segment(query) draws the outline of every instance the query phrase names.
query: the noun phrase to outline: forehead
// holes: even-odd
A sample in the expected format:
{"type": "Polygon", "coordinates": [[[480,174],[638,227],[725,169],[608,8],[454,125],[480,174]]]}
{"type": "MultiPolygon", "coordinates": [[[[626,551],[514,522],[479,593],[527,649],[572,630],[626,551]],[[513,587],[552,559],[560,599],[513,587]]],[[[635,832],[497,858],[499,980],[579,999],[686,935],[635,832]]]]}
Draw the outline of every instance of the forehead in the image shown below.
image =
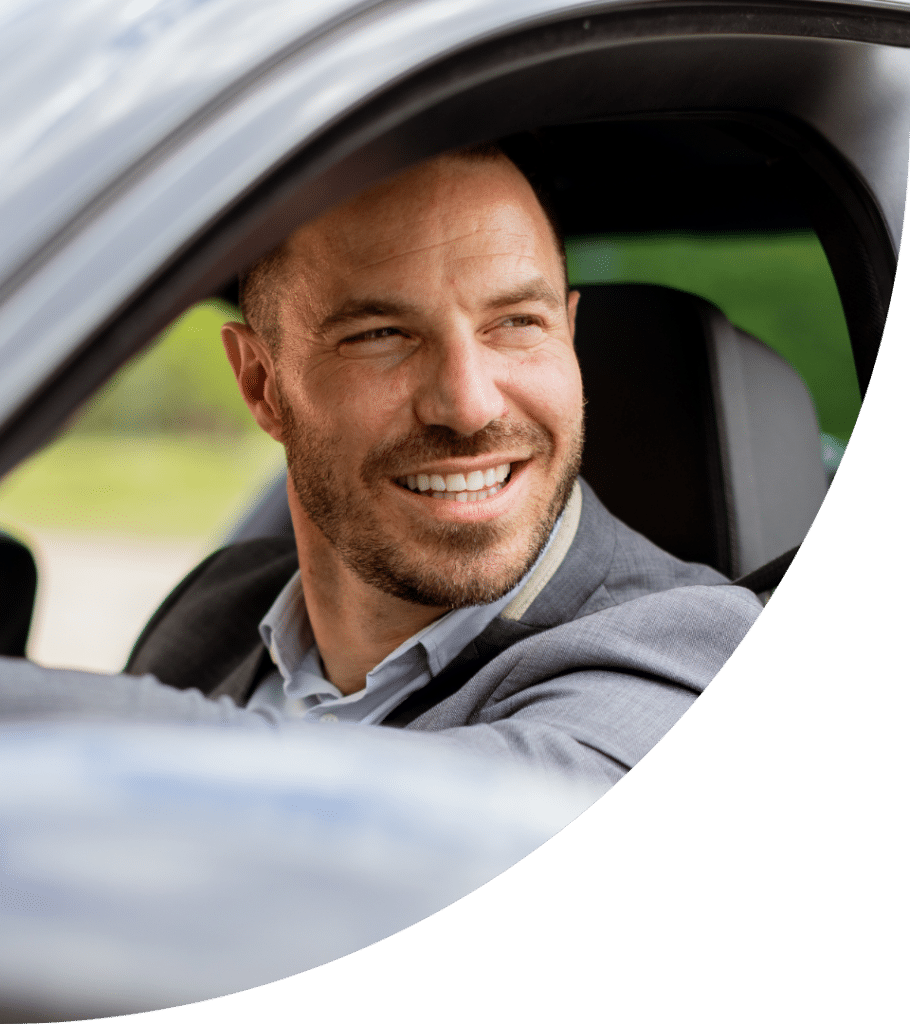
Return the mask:
{"type": "Polygon", "coordinates": [[[295,233],[287,245],[289,278],[295,306],[322,307],[352,290],[381,284],[389,288],[404,287],[417,275],[468,283],[488,273],[520,274],[524,271],[556,276],[556,288],[561,271],[561,256],[548,220],[526,178],[506,159],[473,160],[444,158],[420,166],[374,188],[295,233]]]}

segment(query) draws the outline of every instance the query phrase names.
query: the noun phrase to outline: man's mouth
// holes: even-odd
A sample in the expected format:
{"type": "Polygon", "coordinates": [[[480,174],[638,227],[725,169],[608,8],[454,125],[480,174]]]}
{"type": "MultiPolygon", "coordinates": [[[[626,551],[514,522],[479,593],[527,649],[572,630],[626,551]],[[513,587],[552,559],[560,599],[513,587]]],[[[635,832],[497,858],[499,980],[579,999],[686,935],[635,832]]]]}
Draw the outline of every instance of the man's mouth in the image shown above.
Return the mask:
{"type": "Polygon", "coordinates": [[[415,492],[437,499],[465,502],[476,502],[492,497],[502,489],[508,481],[512,467],[510,463],[505,463],[483,471],[477,470],[465,474],[457,473],[444,475],[438,474],[414,474],[396,479],[399,485],[415,492]]]}

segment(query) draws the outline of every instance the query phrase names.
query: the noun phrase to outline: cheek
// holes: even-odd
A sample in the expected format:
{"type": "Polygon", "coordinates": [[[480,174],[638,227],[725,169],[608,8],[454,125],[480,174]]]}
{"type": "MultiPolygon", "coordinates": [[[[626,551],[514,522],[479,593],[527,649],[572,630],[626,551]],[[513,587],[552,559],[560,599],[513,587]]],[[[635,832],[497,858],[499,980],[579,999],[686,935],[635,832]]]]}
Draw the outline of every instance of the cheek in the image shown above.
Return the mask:
{"type": "Polygon", "coordinates": [[[525,415],[549,429],[559,441],[567,435],[574,432],[581,418],[584,402],[580,370],[573,351],[568,355],[533,362],[513,367],[509,377],[509,388],[513,399],[525,415]]]}
{"type": "Polygon", "coordinates": [[[352,458],[358,459],[374,445],[398,434],[406,433],[411,428],[407,418],[409,395],[406,383],[392,375],[379,375],[365,371],[363,363],[352,362],[332,365],[330,372],[300,374],[295,382],[295,402],[301,409],[305,418],[322,432],[344,440],[344,447],[352,458]]]}

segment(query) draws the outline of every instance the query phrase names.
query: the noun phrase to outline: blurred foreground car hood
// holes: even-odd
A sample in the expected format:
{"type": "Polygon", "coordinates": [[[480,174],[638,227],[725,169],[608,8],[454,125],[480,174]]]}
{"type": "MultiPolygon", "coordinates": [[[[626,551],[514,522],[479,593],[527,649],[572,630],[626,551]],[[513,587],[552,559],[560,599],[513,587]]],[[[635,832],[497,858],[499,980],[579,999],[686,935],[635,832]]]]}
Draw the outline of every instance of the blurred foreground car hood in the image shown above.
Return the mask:
{"type": "Polygon", "coordinates": [[[443,908],[517,862],[584,810],[600,793],[595,788],[448,751],[444,743],[402,742],[400,733],[346,726],[306,726],[290,735],[250,734],[224,730],[83,723],[0,726],[0,1021],[70,1019],[136,1012],[219,996],[286,977],[362,948],[443,908]]]}

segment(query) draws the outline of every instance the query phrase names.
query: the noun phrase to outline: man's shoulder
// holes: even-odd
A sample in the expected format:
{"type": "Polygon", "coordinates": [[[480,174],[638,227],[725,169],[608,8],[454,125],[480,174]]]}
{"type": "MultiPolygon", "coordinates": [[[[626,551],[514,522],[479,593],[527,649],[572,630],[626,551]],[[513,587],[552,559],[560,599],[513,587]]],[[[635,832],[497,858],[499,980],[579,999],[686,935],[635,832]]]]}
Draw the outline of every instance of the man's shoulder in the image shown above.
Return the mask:
{"type": "Polygon", "coordinates": [[[684,561],[668,553],[612,515],[586,483],[580,479],[581,511],[574,537],[559,567],[522,619],[525,624],[539,628],[580,617],[648,595],[691,586],[714,586],[730,583],[727,578],[708,566],[684,561]]]}
{"type": "MultiPolygon", "coordinates": [[[[592,673],[595,684],[604,673],[658,681],[664,686],[686,690],[695,695],[701,693],[742,641],[761,611],[761,604],[747,591],[737,586],[694,586],[649,594],[543,630],[519,640],[488,665],[489,678],[477,677],[478,686],[494,684],[516,692],[544,682],[578,676],[578,685],[584,687],[583,676],[592,673]]],[[[501,688],[493,695],[500,701],[506,692],[501,688]]]]}
{"type": "MultiPolygon", "coordinates": [[[[294,539],[290,536],[256,539],[231,545],[210,555],[179,584],[153,616],[137,642],[126,668],[130,673],[151,673],[178,689],[194,686],[207,693],[219,685],[259,644],[258,624],[299,565],[294,539]]],[[[570,544],[552,575],[516,622],[490,627],[507,631],[503,646],[521,637],[628,604],[646,596],[694,587],[682,604],[690,610],[700,608],[708,619],[716,619],[716,598],[708,597],[707,590],[729,581],[711,568],[681,561],[661,549],[611,515],[585,483],[580,481],[580,511],[570,544]]],[[[665,610],[664,623],[672,624],[677,601],[671,600],[665,610]]],[[[593,620],[578,631],[577,638],[582,643],[593,620]]],[[[743,590],[740,598],[755,607],[758,602],[743,590]]],[[[647,604],[639,606],[642,612],[656,610],[647,604]]]]}

